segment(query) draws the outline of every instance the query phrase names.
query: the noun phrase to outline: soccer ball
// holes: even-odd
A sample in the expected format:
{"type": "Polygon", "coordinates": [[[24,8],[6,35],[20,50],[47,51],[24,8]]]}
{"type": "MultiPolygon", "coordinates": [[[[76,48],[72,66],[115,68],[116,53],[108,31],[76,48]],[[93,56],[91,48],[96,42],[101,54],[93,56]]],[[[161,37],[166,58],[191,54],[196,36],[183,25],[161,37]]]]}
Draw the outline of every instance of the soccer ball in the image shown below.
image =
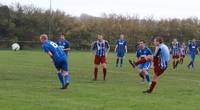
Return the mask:
{"type": "Polygon", "coordinates": [[[18,43],[14,43],[11,45],[12,49],[12,50],[16,51],[20,50],[20,45],[18,43]]]}

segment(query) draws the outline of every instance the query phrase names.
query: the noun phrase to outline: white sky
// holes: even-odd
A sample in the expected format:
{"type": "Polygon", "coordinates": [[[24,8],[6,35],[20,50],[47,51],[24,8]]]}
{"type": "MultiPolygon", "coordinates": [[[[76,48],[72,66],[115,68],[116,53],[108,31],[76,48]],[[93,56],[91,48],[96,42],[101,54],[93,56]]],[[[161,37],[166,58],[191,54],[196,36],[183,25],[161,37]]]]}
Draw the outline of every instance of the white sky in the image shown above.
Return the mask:
{"type": "MultiPolygon", "coordinates": [[[[52,0],[52,9],[58,9],[64,11],[68,14],[75,16],[79,16],[82,12],[83,13],[89,14],[95,16],[101,16],[103,12],[104,13],[109,14],[109,13],[113,13],[127,15],[133,16],[131,15],[137,15],[141,18],[148,16],[153,16],[157,19],[162,18],[181,18],[196,17],[200,18],[200,0],[52,0]]],[[[13,3],[19,3],[23,5],[27,5],[33,4],[34,6],[46,9],[50,8],[49,7],[49,1],[51,0],[0,0],[0,3],[9,5],[13,3]]]]}

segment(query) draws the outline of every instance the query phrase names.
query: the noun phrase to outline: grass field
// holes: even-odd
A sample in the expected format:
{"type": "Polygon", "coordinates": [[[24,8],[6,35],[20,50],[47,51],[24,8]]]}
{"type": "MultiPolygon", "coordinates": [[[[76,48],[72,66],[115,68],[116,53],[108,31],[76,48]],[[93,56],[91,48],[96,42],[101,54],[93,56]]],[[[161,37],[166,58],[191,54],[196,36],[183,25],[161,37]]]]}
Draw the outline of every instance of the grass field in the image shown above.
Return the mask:
{"type": "Polygon", "coordinates": [[[199,110],[200,108],[200,64],[200,58],[197,57],[197,66],[195,70],[188,70],[185,65],[180,65],[177,70],[172,70],[171,65],[169,68],[159,79],[158,86],[153,94],[144,94],[141,92],[147,88],[147,84],[142,84],[138,74],[137,69],[133,70],[127,63],[127,58],[133,58],[135,54],[128,54],[125,59],[126,61],[123,68],[115,68],[115,54],[111,53],[107,56],[109,57],[108,64],[108,77],[106,81],[102,81],[102,70],[99,74],[99,80],[95,82],[91,80],[93,71],[93,58],[91,52],[71,52],[70,55],[69,60],[71,80],[71,84],[68,90],[59,90],[59,81],[57,80],[56,71],[47,55],[40,51],[21,51],[17,52],[9,51],[0,51],[0,110],[199,110]]]}

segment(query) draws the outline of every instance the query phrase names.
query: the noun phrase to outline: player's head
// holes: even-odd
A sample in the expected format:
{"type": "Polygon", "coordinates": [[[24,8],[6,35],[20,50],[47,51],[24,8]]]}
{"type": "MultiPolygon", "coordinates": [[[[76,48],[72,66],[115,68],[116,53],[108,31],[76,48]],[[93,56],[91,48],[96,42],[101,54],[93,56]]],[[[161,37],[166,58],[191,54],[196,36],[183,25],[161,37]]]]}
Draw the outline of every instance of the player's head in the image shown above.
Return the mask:
{"type": "Polygon", "coordinates": [[[138,43],[138,47],[142,49],[146,48],[145,47],[145,41],[144,40],[140,40],[138,43]]]}
{"type": "Polygon", "coordinates": [[[173,38],[173,42],[177,42],[177,38],[173,38]]]}
{"type": "Polygon", "coordinates": [[[47,39],[48,41],[48,37],[47,34],[41,34],[40,36],[40,40],[42,43],[46,41],[47,39]]]}
{"type": "Polygon", "coordinates": [[[98,33],[97,37],[99,41],[102,41],[103,39],[103,35],[99,34],[98,33]]]}
{"type": "Polygon", "coordinates": [[[63,31],[60,36],[60,39],[64,40],[65,39],[65,35],[63,31]]]}
{"type": "Polygon", "coordinates": [[[124,39],[124,33],[120,33],[120,39],[124,39]]]}
{"type": "Polygon", "coordinates": [[[196,42],[196,39],[194,38],[193,37],[192,42],[196,42]]]}
{"type": "Polygon", "coordinates": [[[154,39],[154,45],[157,46],[159,46],[162,42],[163,44],[163,38],[159,36],[155,38],[154,39]]]}

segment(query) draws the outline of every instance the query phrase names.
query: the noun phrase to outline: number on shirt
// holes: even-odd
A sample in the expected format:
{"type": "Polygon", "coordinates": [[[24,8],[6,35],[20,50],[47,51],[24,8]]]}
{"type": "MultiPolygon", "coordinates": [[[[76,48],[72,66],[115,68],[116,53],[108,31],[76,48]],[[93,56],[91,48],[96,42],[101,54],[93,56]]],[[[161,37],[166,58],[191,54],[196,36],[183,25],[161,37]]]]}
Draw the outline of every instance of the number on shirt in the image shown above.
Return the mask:
{"type": "Polygon", "coordinates": [[[55,48],[59,47],[58,46],[56,43],[52,42],[49,43],[55,48]]]}

